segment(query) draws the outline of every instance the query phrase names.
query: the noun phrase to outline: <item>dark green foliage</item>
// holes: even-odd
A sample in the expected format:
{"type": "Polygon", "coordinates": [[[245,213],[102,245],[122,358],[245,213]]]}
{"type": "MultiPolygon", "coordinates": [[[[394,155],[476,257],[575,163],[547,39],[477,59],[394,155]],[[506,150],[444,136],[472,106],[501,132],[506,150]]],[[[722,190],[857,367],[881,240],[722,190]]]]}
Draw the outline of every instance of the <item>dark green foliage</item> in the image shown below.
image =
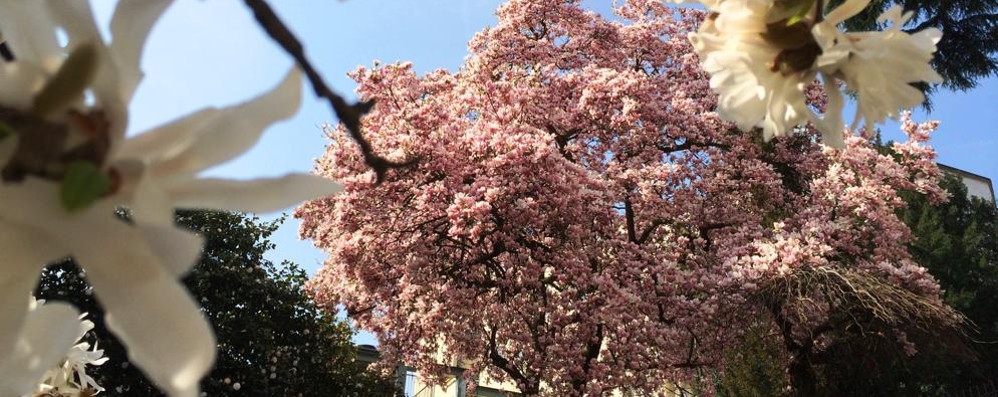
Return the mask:
{"type": "Polygon", "coordinates": [[[930,274],[936,277],[945,291],[944,296],[945,301],[968,317],[976,326],[978,332],[973,336],[979,343],[972,344],[982,362],[979,371],[966,371],[963,375],[969,383],[986,379],[998,379],[998,212],[995,203],[968,196],[966,188],[958,177],[950,176],[943,180],[943,185],[951,195],[949,202],[942,205],[932,205],[916,194],[906,196],[909,206],[902,217],[912,229],[917,238],[911,246],[911,251],[917,262],[928,269],[930,274]]]}
{"type": "MultiPolygon", "coordinates": [[[[263,223],[239,214],[197,211],[179,213],[178,223],[199,232],[206,238],[206,249],[200,261],[184,281],[215,328],[219,344],[218,358],[215,369],[201,384],[208,396],[395,396],[395,383],[381,378],[354,361],[355,351],[350,340],[352,332],[345,323],[318,311],[303,290],[306,274],[292,263],[274,264],[264,258],[264,253],[274,247],[268,239],[279,223],[263,223]],[[235,383],[239,383],[239,390],[234,390],[235,383]]],[[[99,346],[110,359],[104,366],[95,369],[94,376],[107,390],[107,396],[161,396],[134,366],[128,364],[124,349],[104,327],[102,312],[74,263],[68,261],[49,267],[44,273],[38,292],[39,298],[69,301],[86,312],[96,325],[95,334],[99,346]]]]}
{"type": "Polygon", "coordinates": [[[815,366],[818,377],[819,391],[815,396],[943,396],[952,391],[962,389],[961,383],[965,381],[963,370],[974,366],[974,355],[967,350],[965,342],[957,335],[940,335],[925,333],[913,328],[897,330],[887,328],[879,329],[876,325],[867,330],[845,329],[836,330],[828,336],[831,341],[830,345],[816,357],[815,366]],[[914,356],[907,355],[898,340],[899,330],[918,349],[914,356]]]}
{"type": "MultiPolygon", "coordinates": [[[[870,6],[864,12],[848,21],[846,27],[860,32],[877,28],[877,18],[882,12],[895,5],[900,5],[906,10],[914,11],[914,17],[904,29],[911,32],[933,27],[940,29],[944,33],[932,66],[945,78],[944,86],[951,89],[964,90],[976,87],[977,80],[998,74],[998,0],[873,0],[870,6]]],[[[842,4],[843,0],[830,1],[831,6],[842,4]]]]}

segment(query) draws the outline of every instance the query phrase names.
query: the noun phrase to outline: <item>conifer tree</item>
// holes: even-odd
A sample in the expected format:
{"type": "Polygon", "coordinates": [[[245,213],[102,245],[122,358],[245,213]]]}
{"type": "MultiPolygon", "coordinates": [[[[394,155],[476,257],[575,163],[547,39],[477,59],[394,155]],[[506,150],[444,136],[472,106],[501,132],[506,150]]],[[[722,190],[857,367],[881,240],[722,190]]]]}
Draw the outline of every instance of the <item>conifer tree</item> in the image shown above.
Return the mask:
{"type": "MultiPolygon", "coordinates": [[[[933,61],[934,69],[945,78],[944,88],[963,90],[974,88],[980,79],[995,76],[998,71],[998,1],[994,0],[873,0],[870,7],[866,8],[860,15],[846,22],[848,29],[865,32],[878,26],[877,17],[889,8],[898,5],[915,14],[904,30],[912,32],[932,27],[940,29],[943,34],[933,61]]],[[[834,0],[832,5],[842,3],[842,0],[834,0]]]]}
{"type": "Polygon", "coordinates": [[[966,186],[956,176],[949,176],[942,183],[950,194],[950,201],[943,205],[933,206],[917,195],[911,194],[906,198],[910,205],[902,215],[918,237],[911,245],[911,251],[917,261],[938,279],[945,292],[944,299],[952,306],[964,314],[976,325],[977,331],[974,337],[981,343],[975,343],[974,347],[981,361],[980,373],[972,373],[967,376],[983,379],[995,379],[998,375],[998,299],[998,210],[993,202],[969,196],[966,186]]]}

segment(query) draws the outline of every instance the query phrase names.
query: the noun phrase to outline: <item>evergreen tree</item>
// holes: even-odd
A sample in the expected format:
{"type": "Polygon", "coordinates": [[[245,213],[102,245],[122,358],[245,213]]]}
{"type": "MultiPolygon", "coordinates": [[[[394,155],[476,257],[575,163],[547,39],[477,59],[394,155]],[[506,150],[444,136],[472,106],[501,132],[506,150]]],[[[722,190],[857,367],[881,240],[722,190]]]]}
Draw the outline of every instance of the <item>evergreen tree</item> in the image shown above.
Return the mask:
{"type": "MultiPolygon", "coordinates": [[[[870,6],[859,15],[846,22],[847,28],[859,31],[873,30],[878,27],[877,17],[889,8],[900,4],[905,10],[914,12],[913,18],[904,28],[908,31],[918,31],[932,26],[939,29],[944,33],[932,65],[945,79],[944,86],[951,89],[966,90],[975,87],[979,79],[996,75],[998,71],[998,1],[994,0],[872,0],[870,6]]],[[[832,0],[833,5],[841,4],[844,0],[832,0]]]]}
{"type": "Polygon", "coordinates": [[[959,178],[950,175],[942,183],[951,195],[947,204],[935,206],[927,202],[918,194],[909,194],[906,198],[909,205],[903,216],[918,238],[910,247],[913,254],[921,265],[927,268],[939,281],[945,292],[944,299],[952,306],[968,317],[976,326],[974,347],[981,361],[980,372],[965,374],[970,379],[998,379],[998,209],[993,202],[969,196],[966,187],[959,178]]]}
{"type": "MultiPolygon", "coordinates": [[[[264,258],[264,254],[275,246],[268,239],[280,222],[264,223],[240,214],[216,212],[186,211],[177,214],[178,223],[200,233],[207,242],[201,259],[184,281],[213,325],[218,339],[218,358],[214,370],[201,384],[208,396],[393,396],[396,387],[393,381],[366,370],[355,358],[355,352],[350,340],[352,332],[345,323],[318,311],[303,289],[307,277],[303,270],[288,261],[278,266],[264,258]]],[[[98,383],[106,388],[107,396],[158,396],[162,395],[128,360],[124,348],[106,328],[100,304],[93,299],[85,277],[71,260],[46,268],[37,293],[39,298],[68,301],[85,311],[96,326],[90,339],[94,339],[110,360],[93,371],[98,383]]]]}

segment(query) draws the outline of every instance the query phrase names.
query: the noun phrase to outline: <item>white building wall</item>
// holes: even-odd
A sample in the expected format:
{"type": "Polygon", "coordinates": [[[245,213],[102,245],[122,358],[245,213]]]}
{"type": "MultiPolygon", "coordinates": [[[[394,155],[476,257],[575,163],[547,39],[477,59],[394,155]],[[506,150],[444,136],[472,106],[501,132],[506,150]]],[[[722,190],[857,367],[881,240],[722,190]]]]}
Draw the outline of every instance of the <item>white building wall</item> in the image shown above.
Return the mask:
{"type": "Polygon", "coordinates": [[[994,202],[996,201],[995,193],[992,180],[990,178],[960,169],[942,164],[938,164],[941,170],[947,173],[960,177],[962,181],[968,190],[968,195],[972,197],[976,197],[994,202]]]}
{"type": "Polygon", "coordinates": [[[962,176],[964,184],[968,187],[968,194],[971,196],[978,197],[986,200],[995,201],[995,199],[990,180],[966,176],[962,176]]]}

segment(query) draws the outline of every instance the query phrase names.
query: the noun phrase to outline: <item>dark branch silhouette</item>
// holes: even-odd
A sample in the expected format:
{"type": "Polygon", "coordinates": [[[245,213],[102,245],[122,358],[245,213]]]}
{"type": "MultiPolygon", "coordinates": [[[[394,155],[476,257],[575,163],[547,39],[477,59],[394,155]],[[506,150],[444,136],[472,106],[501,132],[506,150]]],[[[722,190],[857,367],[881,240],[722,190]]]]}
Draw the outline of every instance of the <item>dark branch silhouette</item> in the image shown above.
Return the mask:
{"type": "Polygon", "coordinates": [[[415,163],[415,159],[400,163],[390,161],[374,153],[369,142],[364,138],[361,129],[361,117],[373,107],[374,103],[370,101],[350,104],[340,96],[330,89],[318,72],[306,57],[303,45],[280,19],[265,0],[245,0],[245,4],[253,11],[255,17],[259,24],[273,40],[277,42],[288,54],[292,56],[305,73],[313,88],[316,95],[327,100],[330,104],[334,112],[360,147],[366,164],[376,172],[377,181],[381,182],[387,170],[405,167],[415,163]]]}
{"type": "Polygon", "coordinates": [[[9,62],[13,62],[15,59],[14,55],[5,41],[0,36],[0,56],[4,61],[9,62]]]}

